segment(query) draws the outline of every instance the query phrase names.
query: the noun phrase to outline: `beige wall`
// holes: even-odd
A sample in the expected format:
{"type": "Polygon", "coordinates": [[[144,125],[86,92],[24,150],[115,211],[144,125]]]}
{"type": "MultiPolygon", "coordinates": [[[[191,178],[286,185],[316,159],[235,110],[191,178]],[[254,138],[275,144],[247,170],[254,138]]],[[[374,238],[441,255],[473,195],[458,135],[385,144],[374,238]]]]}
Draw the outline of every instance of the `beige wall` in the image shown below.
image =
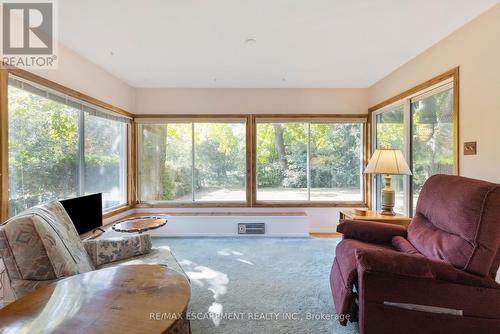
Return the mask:
{"type": "Polygon", "coordinates": [[[368,105],[368,89],[363,89],[137,89],[135,111],[141,114],[223,114],[276,113],[332,113],[343,114],[366,113],[368,105]]]}
{"type": "Polygon", "coordinates": [[[371,106],[429,79],[454,67],[460,66],[460,163],[461,175],[500,183],[500,4],[499,4],[438,43],[369,88],[369,105],[371,106]],[[478,154],[474,156],[463,156],[463,141],[478,141],[478,154]]]}
{"type": "Polygon", "coordinates": [[[368,89],[175,89],[133,88],[100,67],[66,47],[59,44],[59,65],[57,70],[33,70],[34,73],[55,82],[126,110],[133,113],[144,114],[215,114],[286,113],[363,114],[367,112],[368,104],[368,89]]]}
{"type": "Polygon", "coordinates": [[[135,92],[134,88],[128,85],[100,67],[60,44],[59,43],[58,65],[58,69],[42,70],[36,70],[30,71],[36,74],[62,85],[121,108],[132,113],[134,106],[135,92]]]}

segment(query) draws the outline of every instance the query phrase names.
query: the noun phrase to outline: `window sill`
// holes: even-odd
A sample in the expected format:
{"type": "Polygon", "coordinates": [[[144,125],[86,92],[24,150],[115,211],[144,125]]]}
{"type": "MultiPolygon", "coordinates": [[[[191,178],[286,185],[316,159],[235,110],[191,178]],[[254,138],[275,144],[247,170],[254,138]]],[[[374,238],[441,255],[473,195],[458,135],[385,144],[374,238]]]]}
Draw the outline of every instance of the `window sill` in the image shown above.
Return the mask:
{"type": "Polygon", "coordinates": [[[245,202],[199,202],[191,203],[181,202],[177,203],[167,202],[157,202],[153,203],[140,203],[136,204],[135,208],[233,208],[246,207],[250,207],[249,203],[245,202]]]}
{"type": "Polygon", "coordinates": [[[139,203],[135,205],[135,208],[274,208],[285,207],[294,208],[301,207],[324,208],[349,208],[368,207],[367,203],[363,202],[301,202],[299,201],[295,202],[287,201],[289,202],[277,201],[258,201],[251,205],[245,202],[212,202],[190,203],[171,203],[167,202],[147,203],[139,203]]]}
{"type": "Polygon", "coordinates": [[[129,210],[134,209],[135,206],[134,205],[124,204],[124,205],[113,207],[105,211],[103,211],[103,219],[107,219],[124,212],[129,210]]]}
{"type": "Polygon", "coordinates": [[[336,207],[342,208],[363,207],[367,207],[367,203],[363,202],[303,202],[299,201],[295,202],[287,201],[288,202],[280,201],[256,201],[252,207],[301,207],[324,208],[338,208],[336,207]]]}

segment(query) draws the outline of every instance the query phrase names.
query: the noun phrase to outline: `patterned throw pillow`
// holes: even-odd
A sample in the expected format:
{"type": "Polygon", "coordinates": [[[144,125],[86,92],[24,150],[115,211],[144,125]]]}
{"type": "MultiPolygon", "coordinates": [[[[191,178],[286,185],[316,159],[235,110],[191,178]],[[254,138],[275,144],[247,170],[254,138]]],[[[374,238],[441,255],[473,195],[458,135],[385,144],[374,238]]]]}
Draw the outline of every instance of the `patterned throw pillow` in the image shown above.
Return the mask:
{"type": "Polygon", "coordinates": [[[85,247],[94,265],[98,267],[103,264],[118,261],[145,254],[148,254],[151,250],[152,245],[150,236],[147,234],[141,234],[125,237],[102,239],[98,239],[88,240],[84,242],[85,247]]]}
{"type": "Polygon", "coordinates": [[[29,209],[7,221],[0,229],[0,251],[5,260],[11,280],[21,279],[26,280],[48,280],[87,272],[95,269],[71,220],[62,206],[59,202],[55,201],[29,209]]]}

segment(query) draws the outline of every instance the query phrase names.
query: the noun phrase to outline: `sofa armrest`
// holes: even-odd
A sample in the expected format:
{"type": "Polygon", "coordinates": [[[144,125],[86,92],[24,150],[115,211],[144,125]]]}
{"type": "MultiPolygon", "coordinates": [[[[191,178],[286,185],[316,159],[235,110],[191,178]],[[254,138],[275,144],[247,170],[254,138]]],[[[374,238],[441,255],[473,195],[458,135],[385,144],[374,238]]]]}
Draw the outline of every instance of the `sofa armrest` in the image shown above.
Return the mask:
{"type": "Polygon", "coordinates": [[[123,260],[140,255],[147,254],[151,251],[152,244],[150,235],[146,234],[139,234],[131,236],[105,239],[93,239],[84,241],[85,248],[95,267],[108,263],[123,260]]]}
{"type": "Polygon", "coordinates": [[[407,232],[405,227],[393,224],[360,220],[343,220],[337,227],[337,232],[342,233],[345,238],[355,239],[368,242],[377,243],[391,243],[392,237],[399,236],[406,237],[407,232]]]}
{"type": "Polygon", "coordinates": [[[492,279],[488,277],[482,277],[471,274],[458,269],[446,262],[432,259],[419,255],[400,253],[388,250],[365,250],[357,249],[355,252],[358,274],[367,271],[417,278],[440,280],[465,285],[489,288],[500,288],[500,284],[497,283],[492,279]]]}

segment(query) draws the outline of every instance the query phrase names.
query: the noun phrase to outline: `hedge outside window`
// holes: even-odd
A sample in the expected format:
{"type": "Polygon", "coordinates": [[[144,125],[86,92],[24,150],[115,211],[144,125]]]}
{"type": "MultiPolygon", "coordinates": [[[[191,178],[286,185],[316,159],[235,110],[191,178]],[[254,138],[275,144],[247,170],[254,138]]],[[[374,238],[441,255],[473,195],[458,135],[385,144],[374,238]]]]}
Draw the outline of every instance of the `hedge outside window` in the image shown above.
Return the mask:
{"type": "Polygon", "coordinates": [[[103,210],[125,204],[127,200],[126,174],[127,170],[127,130],[129,120],[93,106],[52,91],[38,85],[10,76],[9,80],[8,95],[8,157],[9,179],[9,217],[29,207],[56,199],[64,199],[91,193],[103,192],[103,210]]]}

